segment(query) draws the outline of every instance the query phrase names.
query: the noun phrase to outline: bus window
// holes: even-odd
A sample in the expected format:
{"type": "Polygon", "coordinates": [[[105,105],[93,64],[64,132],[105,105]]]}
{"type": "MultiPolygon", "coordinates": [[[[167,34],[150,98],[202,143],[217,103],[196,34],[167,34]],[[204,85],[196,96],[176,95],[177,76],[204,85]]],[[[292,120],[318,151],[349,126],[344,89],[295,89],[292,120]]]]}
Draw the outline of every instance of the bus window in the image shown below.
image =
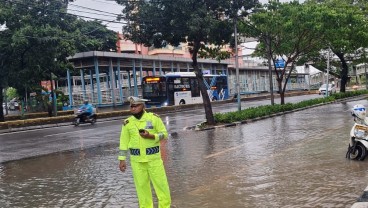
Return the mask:
{"type": "Polygon", "coordinates": [[[199,83],[198,82],[197,78],[192,78],[191,77],[190,82],[192,97],[200,97],[199,83]]]}
{"type": "Polygon", "coordinates": [[[166,83],[164,82],[160,82],[159,85],[159,91],[161,96],[166,96],[166,83]]]}
{"type": "Polygon", "coordinates": [[[226,81],[227,83],[226,77],[224,77],[220,76],[222,77],[217,77],[216,83],[216,87],[219,92],[221,89],[227,89],[227,85],[226,81]]]}
{"type": "Polygon", "coordinates": [[[174,81],[174,90],[177,91],[185,91],[190,90],[190,78],[176,78],[172,81],[174,81]]]}
{"type": "Polygon", "coordinates": [[[149,80],[152,79],[157,79],[155,78],[146,78],[148,79],[144,80],[143,91],[144,96],[149,97],[166,96],[166,84],[164,81],[156,80],[149,80]]]}
{"type": "Polygon", "coordinates": [[[182,91],[189,91],[191,89],[190,84],[190,78],[182,78],[182,87],[183,85],[182,91]]]}

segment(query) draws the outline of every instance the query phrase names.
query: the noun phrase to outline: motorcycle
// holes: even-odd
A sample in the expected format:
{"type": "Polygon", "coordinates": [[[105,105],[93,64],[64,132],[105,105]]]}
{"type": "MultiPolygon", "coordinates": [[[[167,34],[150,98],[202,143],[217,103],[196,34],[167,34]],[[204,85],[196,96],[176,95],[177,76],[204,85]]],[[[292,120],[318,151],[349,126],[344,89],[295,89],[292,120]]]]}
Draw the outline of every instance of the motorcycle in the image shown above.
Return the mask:
{"type": "Polygon", "coordinates": [[[80,108],[75,112],[75,117],[73,123],[74,126],[78,126],[83,123],[91,123],[92,125],[96,123],[97,119],[96,110],[97,109],[93,108],[92,114],[88,116],[84,114],[85,110],[86,109],[80,108]]]}
{"type": "Polygon", "coordinates": [[[364,106],[359,104],[354,106],[351,113],[354,118],[354,122],[355,122],[350,132],[350,140],[347,152],[346,154],[346,158],[354,160],[358,160],[360,161],[364,160],[367,154],[368,150],[368,120],[366,117],[366,110],[364,106]]]}

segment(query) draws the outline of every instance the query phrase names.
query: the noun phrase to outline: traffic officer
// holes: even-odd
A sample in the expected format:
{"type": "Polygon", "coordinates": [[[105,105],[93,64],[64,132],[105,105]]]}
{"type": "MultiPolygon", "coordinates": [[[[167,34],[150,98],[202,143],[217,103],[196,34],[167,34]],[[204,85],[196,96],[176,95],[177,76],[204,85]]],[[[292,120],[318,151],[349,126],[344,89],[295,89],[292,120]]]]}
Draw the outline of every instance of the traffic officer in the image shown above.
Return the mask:
{"type": "Polygon", "coordinates": [[[151,113],[145,111],[145,102],[147,100],[136,97],[129,97],[130,105],[130,111],[132,116],[125,120],[121,130],[119,152],[118,160],[120,160],[119,169],[123,172],[127,169],[126,157],[129,152],[132,171],[140,208],[153,208],[153,202],[150,182],[152,182],[159,204],[159,208],[170,208],[171,200],[169,186],[160,152],[160,141],[167,138],[168,134],[166,128],[161,119],[158,115],[151,113]]]}

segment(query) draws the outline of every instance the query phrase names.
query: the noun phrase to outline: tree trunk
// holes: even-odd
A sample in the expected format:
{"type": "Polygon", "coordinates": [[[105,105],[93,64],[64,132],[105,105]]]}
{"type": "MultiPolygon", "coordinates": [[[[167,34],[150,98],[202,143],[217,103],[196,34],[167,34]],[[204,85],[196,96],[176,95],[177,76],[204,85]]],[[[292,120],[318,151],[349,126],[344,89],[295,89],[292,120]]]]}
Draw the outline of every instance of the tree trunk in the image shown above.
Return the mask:
{"type": "Polygon", "coordinates": [[[4,112],[3,106],[2,103],[4,102],[3,97],[3,88],[0,84],[0,104],[1,102],[0,111],[0,122],[4,122],[5,121],[4,112]]]}
{"type": "MultiPolygon", "coordinates": [[[[284,84],[282,87],[282,91],[280,91],[281,104],[285,104],[285,92],[287,85],[287,84],[290,79],[290,77],[295,65],[295,62],[293,61],[290,69],[286,76],[284,84]]],[[[286,63],[284,68],[284,72],[286,72],[286,70],[288,63],[286,63]]],[[[281,85],[283,79],[281,77],[281,85]]]]}
{"type": "Polygon", "coordinates": [[[273,86],[272,77],[273,79],[272,72],[271,59],[272,55],[271,46],[271,39],[272,38],[269,37],[265,38],[265,40],[267,48],[267,54],[269,73],[269,77],[270,93],[271,105],[274,105],[274,97],[273,86]]]}
{"type": "Polygon", "coordinates": [[[281,105],[285,104],[284,93],[283,86],[282,88],[282,83],[283,79],[282,78],[278,78],[280,79],[277,79],[278,85],[278,91],[280,95],[280,103],[281,105]]]}
{"type": "Polygon", "coordinates": [[[197,61],[197,55],[200,47],[200,43],[194,43],[192,57],[192,65],[198,81],[199,82],[199,86],[203,101],[204,108],[207,122],[208,125],[214,125],[215,123],[211,104],[207,91],[206,87],[204,83],[202,71],[199,69],[197,61]]]}
{"type": "Polygon", "coordinates": [[[339,58],[341,62],[341,66],[342,68],[340,76],[341,76],[341,79],[340,92],[346,92],[346,86],[348,78],[348,66],[344,57],[344,55],[343,53],[335,52],[335,53],[339,58]]]}

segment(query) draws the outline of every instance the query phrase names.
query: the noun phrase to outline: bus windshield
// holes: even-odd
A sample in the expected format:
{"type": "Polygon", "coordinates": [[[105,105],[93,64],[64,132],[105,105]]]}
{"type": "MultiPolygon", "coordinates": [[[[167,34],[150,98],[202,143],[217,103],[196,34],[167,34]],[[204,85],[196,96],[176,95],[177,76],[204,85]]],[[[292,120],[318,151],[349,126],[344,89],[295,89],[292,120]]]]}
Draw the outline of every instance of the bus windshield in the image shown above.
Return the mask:
{"type": "Polygon", "coordinates": [[[145,79],[144,82],[143,89],[143,93],[144,97],[151,97],[166,96],[166,84],[164,80],[155,80],[145,79]]]}

